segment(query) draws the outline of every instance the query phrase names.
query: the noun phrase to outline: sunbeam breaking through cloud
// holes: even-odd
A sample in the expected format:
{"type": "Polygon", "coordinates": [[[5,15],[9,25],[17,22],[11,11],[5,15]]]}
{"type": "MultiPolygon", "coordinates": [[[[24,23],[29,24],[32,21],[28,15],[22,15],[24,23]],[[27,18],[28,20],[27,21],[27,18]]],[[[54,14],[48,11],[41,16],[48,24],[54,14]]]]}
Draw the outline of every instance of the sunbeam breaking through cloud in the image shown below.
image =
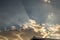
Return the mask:
{"type": "Polygon", "coordinates": [[[29,40],[34,36],[41,38],[49,38],[56,39],[60,39],[60,30],[59,32],[60,28],[60,5],[59,7],[60,1],[58,0],[0,0],[0,40],[29,40]]]}

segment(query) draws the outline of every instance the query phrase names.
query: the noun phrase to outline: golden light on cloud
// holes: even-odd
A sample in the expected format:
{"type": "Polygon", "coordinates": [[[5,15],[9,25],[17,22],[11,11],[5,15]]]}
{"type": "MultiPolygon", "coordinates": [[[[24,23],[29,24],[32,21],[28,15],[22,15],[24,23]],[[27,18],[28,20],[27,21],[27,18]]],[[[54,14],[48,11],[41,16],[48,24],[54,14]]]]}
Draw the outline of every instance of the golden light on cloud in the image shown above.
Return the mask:
{"type": "Polygon", "coordinates": [[[28,27],[28,25],[27,24],[23,24],[23,29],[27,29],[28,27]]]}
{"type": "Polygon", "coordinates": [[[44,0],[44,2],[47,2],[49,0],[44,0]]]}
{"type": "MultiPolygon", "coordinates": [[[[36,31],[36,33],[40,32],[40,35],[43,35],[42,38],[50,38],[51,34],[52,36],[53,37],[52,33],[53,34],[58,31],[59,31],[60,25],[55,25],[53,26],[47,23],[48,24],[42,24],[42,26],[38,25],[35,20],[30,19],[29,22],[31,23],[27,23],[30,25],[25,24],[25,27],[24,25],[25,29],[28,29],[29,27],[33,29],[35,33],[36,31]],[[49,25],[51,27],[48,27],[48,32],[47,29],[45,27],[45,25],[49,25]]],[[[52,15],[49,15],[49,18],[53,18],[51,16],[53,16],[53,13],[50,14],[52,15]]]]}
{"type": "Polygon", "coordinates": [[[51,1],[49,0],[44,0],[45,3],[51,3],[51,1]]]}
{"type": "Polygon", "coordinates": [[[51,3],[51,1],[49,0],[48,3],[51,3]]]}
{"type": "Polygon", "coordinates": [[[11,26],[11,30],[15,30],[17,28],[15,26],[11,26]]]}
{"type": "MultiPolygon", "coordinates": [[[[36,36],[41,38],[53,38],[53,39],[55,38],[56,40],[57,38],[60,39],[60,33],[59,32],[60,32],[60,25],[57,24],[57,25],[55,25],[53,26],[50,24],[51,26],[47,26],[48,28],[46,29],[45,25],[49,25],[48,23],[43,23],[42,26],[36,23],[36,21],[32,19],[29,20],[29,23],[26,22],[26,23],[23,24],[22,28],[23,30],[20,29],[20,30],[16,31],[13,30],[13,31],[11,31],[12,33],[10,33],[11,36],[9,38],[7,38],[7,36],[5,37],[5,36],[2,36],[0,35],[0,37],[5,38],[6,40],[10,38],[10,39],[12,39],[12,40],[15,39],[14,37],[16,36],[16,40],[26,40],[26,39],[28,40],[30,40],[32,36],[36,36]],[[13,38],[10,38],[12,36],[13,38]],[[31,30],[32,28],[33,30],[31,30]],[[28,37],[29,39],[27,39],[28,37]],[[26,31],[29,30],[29,31],[26,31]],[[12,34],[12,33],[14,33],[12,34]],[[35,34],[35,33],[37,33],[35,34]],[[26,36],[26,35],[28,35],[26,36]],[[41,35],[43,35],[41,36],[41,35]],[[25,37],[27,37],[25,38],[25,37]],[[30,30],[31,30],[31,31],[30,30]],[[38,34],[39,34],[39,35],[38,34]],[[29,37],[30,37],[30,38],[29,37]]],[[[15,29],[15,26],[12,26],[12,29],[15,29]]],[[[0,38],[1,39],[1,38],[0,38]]]]}
{"type": "Polygon", "coordinates": [[[8,38],[3,36],[0,36],[0,40],[8,40],[8,38]]]}

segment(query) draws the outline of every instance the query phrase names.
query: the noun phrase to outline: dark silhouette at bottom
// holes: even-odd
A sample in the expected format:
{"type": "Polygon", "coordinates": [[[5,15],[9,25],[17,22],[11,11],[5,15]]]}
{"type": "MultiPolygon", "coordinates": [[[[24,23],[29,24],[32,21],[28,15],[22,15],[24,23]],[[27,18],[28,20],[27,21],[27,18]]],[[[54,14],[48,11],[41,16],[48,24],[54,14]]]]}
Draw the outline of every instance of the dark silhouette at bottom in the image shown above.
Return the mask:
{"type": "Polygon", "coordinates": [[[38,38],[34,36],[31,40],[60,40],[60,39],[56,39],[44,38],[38,38]]]}

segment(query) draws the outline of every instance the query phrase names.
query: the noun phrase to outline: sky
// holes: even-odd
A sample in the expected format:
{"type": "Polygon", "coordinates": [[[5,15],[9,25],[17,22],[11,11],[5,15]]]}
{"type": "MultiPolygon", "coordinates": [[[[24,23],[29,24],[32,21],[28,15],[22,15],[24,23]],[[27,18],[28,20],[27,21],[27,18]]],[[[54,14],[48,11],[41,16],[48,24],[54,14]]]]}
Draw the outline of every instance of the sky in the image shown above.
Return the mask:
{"type": "MultiPolygon", "coordinates": [[[[60,0],[51,0],[51,3],[50,4],[46,3],[42,0],[0,0],[0,30],[4,30],[5,32],[5,27],[9,28],[8,29],[12,26],[14,26],[12,25],[16,26],[16,29],[18,27],[19,29],[20,25],[21,27],[23,23],[24,25],[24,23],[29,21],[29,19],[37,20],[35,21],[39,24],[46,23],[56,24],[60,24],[60,0]]],[[[23,37],[26,39],[27,39],[28,35],[30,38],[32,33],[32,36],[37,34],[38,36],[41,34],[38,34],[31,30],[26,30],[24,31],[22,30],[23,37]],[[24,35],[28,34],[27,35],[27,36],[24,35]],[[30,33],[31,34],[29,34],[29,33],[30,33]]],[[[48,26],[47,25],[47,27],[48,27],[48,26]]]]}
{"type": "Polygon", "coordinates": [[[43,23],[48,23],[46,22],[56,23],[60,24],[60,0],[51,0],[51,3],[49,4],[44,3],[44,1],[40,0],[0,0],[0,26],[3,25],[10,25],[15,24],[22,25],[23,23],[28,22],[29,19],[33,19],[37,21],[37,23],[40,23],[38,24],[43,23]],[[54,13],[54,18],[53,18],[49,20],[48,17],[49,13],[53,13],[52,12],[54,13]],[[52,21],[52,19],[53,19],[53,20],[52,21]]]}

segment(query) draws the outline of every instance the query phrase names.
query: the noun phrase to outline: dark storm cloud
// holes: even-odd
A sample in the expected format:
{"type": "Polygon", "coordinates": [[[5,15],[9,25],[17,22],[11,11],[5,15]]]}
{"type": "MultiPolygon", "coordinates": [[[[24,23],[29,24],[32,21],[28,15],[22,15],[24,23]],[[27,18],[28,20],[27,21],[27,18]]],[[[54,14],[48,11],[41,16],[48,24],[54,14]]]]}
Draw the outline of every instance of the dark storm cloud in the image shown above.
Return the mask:
{"type": "Polygon", "coordinates": [[[56,8],[60,10],[60,0],[52,0],[52,3],[51,4],[56,8]]]}
{"type": "Polygon", "coordinates": [[[43,20],[42,20],[44,16],[44,11],[43,13],[44,9],[40,9],[42,8],[41,4],[42,6],[42,1],[40,0],[24,0],[24,3],[23,3],[28,14],[30,18],[34,19],[38,22],[42,21],[40,20],[45,21],[43,20]],[[43,10],[43,11],[42,12],[42,10],[43,10]]]}
{"type": "MultiPolygon", "coordinates": [[[[24,0],[24,2],[23,2],[24,6],[30,18],[35,19],[38,23],[43,23],[46,22],[48,18],[47,18],[49,14],[49,12],[53,12],[55,17],[57,18],[54,18],[55,21],[53,21],[53,23],[58,23],[60,19],[60,17],[58,15],[60,15],[60,10],[57,9],[60,9],[59,3],[60,4],[59,2],[60,2],[60,0],[51,0],[51,4],[45,4],[42,0],[24,0]],[[59,20],[58,20],[59,19],[59,20]]],[[[52,22],[52,21],[51,22],[52,22]]]]}
{"type": "Polygon", "coordinates": [[[25,23],[23,22],[28,21],[28,17],[25,10],[23,3],[22,5],[22,0],[0,0],[0,25],[3,24],[3,25],[6,24],[14,23],[16,24],[25,23]]]}
{"type": "MultiPolygon", "coordinates": [[[[50,11],[54,11],[57,16],[57,17],[60,17],[60,16],[58,16],[60,14],[59,10],[60,12],[60,10],[57,9],[60,9],[59,3],[60,5],[59,0],[50,0],[52,1],[51,4],[52,5],[48,5],[44,4],[45,3],[41,0],[0,0],[0,24],[8,24],[13,23],[20,24],[26,22],[24,21],[28,21],[29,18],[35,19],[38,23],[42,23],[46,21],[47,17],[47,15],[48,15],[50,11]],[[59,14],[56,14],[57,13],[59,14]]],[[[60,19],[60,18],[57,18],[59,19],[60,19]]],[[[58,22],[58,21],[57,20],[57,22],[58,22]]]]}
{"type": "Polygon", "coordinates": [[[56,19],[56,23],[59,23],[60,25],[60,0],[52,0],[51,6],[52,5],[55,9],[56,19]]]}
{"type": "Polygon", "coordinates": [[[48,7],[44,4],[43,4],[42,0],[27,0],[25,1],[24,2],[25,8],[30,18],[34,19],[39,23],[44,22],[46,19],[46,15],[50,10],[48,5],[48,7]],[[26,3],[26,1],[27,1],[27,2],[26,3]]]}

